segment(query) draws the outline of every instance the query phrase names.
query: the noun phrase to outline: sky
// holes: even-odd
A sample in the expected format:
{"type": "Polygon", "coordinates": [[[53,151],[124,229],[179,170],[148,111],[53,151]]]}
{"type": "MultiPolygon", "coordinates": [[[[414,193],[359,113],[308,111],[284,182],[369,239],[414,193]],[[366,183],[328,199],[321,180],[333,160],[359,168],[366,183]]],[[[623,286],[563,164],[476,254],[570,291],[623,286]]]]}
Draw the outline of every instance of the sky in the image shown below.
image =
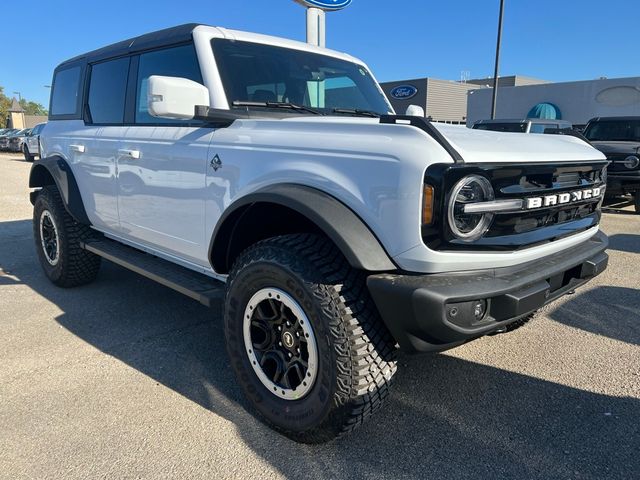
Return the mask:
{"type": "MultiPolygon", "coordinates": [[[[18,92],[25,98],[47,105],[52,73],[58,63],[78,54],[151,31],[184,23],[194,22],[296,39],[305,41],[305,9],[291,0],[110,0],[106,1],[68,0],[36,0],[30,1],[26,21],[20,20],[20,2],[3,11],[5,19],[2,25],[0,84],[8,95],[18,92]]],[[[493,76],[499,0],[354,0],[344,11],[327,13],[327,47],[352,54],[366,62],[380,82],[425,77],[459,80],[463,71],[469,72],[471,79],[493,76]]],[[[640,75],[640,49],[637,45],[640,32],[640,0],[506,0],[500,75],[519,74],[554,81],[584,80],[602,77],[614,78],[640,75]]]]}

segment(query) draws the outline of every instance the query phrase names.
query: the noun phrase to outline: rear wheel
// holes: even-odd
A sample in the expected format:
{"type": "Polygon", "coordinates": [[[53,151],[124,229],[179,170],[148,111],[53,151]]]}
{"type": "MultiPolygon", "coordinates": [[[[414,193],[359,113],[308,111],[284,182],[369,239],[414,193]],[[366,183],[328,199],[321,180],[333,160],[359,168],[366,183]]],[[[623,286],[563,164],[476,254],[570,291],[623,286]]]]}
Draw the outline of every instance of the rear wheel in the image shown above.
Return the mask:
{"type": "Polygon", "coordinates": [[[242,253],[235,263],[229,276],[225,306],[225,335],[231,363],[239,382],[252,405],[269,425],[294,440],[307,443],[320,443],[352,430],[379,408],[387,395],[391,380],[396,370],[396,344],[379,317],[367,290],[364,274],[352,269],[332,243],[322,237],[304,234],[276,237],[259,243],[242,253]]]}
{"type": "Polygon", "coordinates": [[[55,284],[62,287],[73,287],[91,282],[96,278],[100,265],[100,257],[85,250],[81,247],[81,242],[91,236],[92,230],[87,226],[76,222],[66,210],[58,191],[54,186],[47,186],[42,189],[37,196],[34,208],[33,228],[36,248],[42,269],[47,277],[55,284]]]}

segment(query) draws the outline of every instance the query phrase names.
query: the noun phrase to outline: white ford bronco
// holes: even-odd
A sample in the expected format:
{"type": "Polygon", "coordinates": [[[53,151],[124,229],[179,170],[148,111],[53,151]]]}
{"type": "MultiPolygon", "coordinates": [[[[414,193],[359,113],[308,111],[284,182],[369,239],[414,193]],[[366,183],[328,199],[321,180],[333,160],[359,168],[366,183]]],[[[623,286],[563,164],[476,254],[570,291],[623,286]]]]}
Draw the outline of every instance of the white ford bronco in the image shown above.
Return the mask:
{"type": "Polygon", "coordinates": [[[487,334],[508,331],[526,322],[538,309],[583,284],[607,268],[606,238],[598,229],[607,162],[603,154],[578,138],[490,132],[432,123],[421,117],[396,115],[365,63],[348,55],[289,40],[201,25],[184,25],[134,38],[67,60],[54,70],[49,121],[41,135],[42,159],[34,164],[30,177],[36,249],[45,274],[54,284],[68,288],[95,280],[102,258],[122,265],[217,309],[224,301],[224,327],[230,363],[249,402],[268,424],[298,442],[322,442],[353,429],[381,406],[397,368],[396,352],[444,351],[487,334]]]}

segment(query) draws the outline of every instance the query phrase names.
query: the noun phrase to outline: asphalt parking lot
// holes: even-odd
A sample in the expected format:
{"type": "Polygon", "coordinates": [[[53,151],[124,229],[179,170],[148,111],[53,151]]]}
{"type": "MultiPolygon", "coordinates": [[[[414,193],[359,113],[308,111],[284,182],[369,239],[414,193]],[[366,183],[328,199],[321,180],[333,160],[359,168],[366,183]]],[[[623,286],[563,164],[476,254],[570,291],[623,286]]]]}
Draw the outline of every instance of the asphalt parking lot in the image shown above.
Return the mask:
{"type": "Polygon", "coordinates": [[[606,209],[602,227],[611,239],[609,269],[586,287],[558,302],[532,323],[511,334],[488,337],[443,354],[403,358],[394,391],[385,409],[356,433],[324,446],[300,446],[267,429],[250,414],[227,364],[219,309],[209,310],[183,296],[105,261],[96,283],[69,291],[52,286],[41,273],[33,248],[27,181],[30,166],[18,155],[0,154],[0,437],[0,478],[272,478],[463,479],[496,478],[631,479],[640,473],[640,217],[623,204],[606,209]]]}

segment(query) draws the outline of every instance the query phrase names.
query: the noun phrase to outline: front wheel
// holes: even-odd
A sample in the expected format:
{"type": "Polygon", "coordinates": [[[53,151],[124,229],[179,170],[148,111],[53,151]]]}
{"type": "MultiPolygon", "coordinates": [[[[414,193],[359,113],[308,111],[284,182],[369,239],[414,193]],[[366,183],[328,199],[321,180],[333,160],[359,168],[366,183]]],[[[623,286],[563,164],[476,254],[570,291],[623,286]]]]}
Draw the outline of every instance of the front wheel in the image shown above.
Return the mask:
{"type": "Polygon", "coordinates": [[[30,154],[30,152],[26,144],[22,148],[25,160],[25,161],[29,162],[33,162],[34,160],[34,156],[30,154]]]}
{"type": "Polygon", "coordinates": [[[356,427],[382,405],[396,369],[396,350],[395,343],[379,316],[367,289],[363,273],[352,269],[339,251],[325,238],[313,235],[301,234],[277,237],[261,242],[242,253],[235,263],[229,276],[225,306],[225,336],[232,367],[249,401],[269,425],[293,440],[306,443],[325,442],[356,427]]]}

